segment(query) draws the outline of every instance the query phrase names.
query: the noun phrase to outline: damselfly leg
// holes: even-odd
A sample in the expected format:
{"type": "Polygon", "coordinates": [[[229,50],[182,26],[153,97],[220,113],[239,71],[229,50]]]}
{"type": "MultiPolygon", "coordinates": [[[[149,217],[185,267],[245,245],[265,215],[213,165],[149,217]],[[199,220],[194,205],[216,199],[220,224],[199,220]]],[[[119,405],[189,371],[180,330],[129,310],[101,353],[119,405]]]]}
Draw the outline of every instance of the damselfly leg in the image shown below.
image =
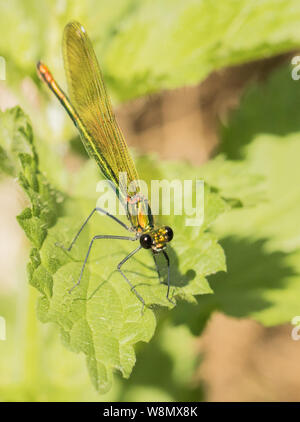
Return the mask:
{"type": "Polygon", "coordinates": [[[130,228],[124,223],[116,217],[109,213],[103,209],[98,207],[95,207],[86,219],[75,236],[71,243],[69,247],[67,248],[59,243],[57,241],[56,245],[69,252],[70,252],[73,246],[84,228],[90,219],[94,214],[97,211],[111,218],[127,230],[130,231],[130,228]]]}
{"type": "Polygon", "coordinates": [[[142,308],[142,313],[145,305],[145,301],[144,300],[136,290],[135,288],[126,276],[121,269],[121,268],[123,265],[125,263],[143,247],[140,246],[137,248],[128,255],[118,264],[117,268],[118,270],[129,285],[131,289],[142,303],[143,307],[142,308]]]}
{"type": "Polygon", "coordinates": [[[79,284],[80,284],[85,267],[90,253],[92,247],[95,240],[102,239],[121,240],[135,241],[138,239],[135,237],[124,236],[110,235],[97,235],[92,238],[92,239],[89,245],[89,246],[84,262],[82,266],[80,275],[78,280],[69,291],[70,294],[79,284]]]}

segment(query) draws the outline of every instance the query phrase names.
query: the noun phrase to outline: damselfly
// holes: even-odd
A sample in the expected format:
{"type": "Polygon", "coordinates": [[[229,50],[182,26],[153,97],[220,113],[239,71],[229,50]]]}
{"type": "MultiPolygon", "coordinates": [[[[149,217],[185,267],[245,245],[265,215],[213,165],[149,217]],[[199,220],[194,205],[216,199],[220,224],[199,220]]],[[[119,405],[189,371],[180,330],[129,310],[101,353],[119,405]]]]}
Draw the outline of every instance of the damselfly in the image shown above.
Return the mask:
{"type": "Polygon", "coordinates": [[[38,61],[37,68],[38,74],[56,96],[68,113],[79,132],[83,143],[89,155],[95,159],[106,179],[113,183],[117,196],[125,208],[130,225],[126,224],[114,215],[99,207],[94,208],[77,233],[67,250],[71,250],[81,232],[93,214],[97,211],[111,218],[132,234],[130,236],[102,235],[95,235],[91,240],[81,270],[77,283],[71,288],[70,292],[79,285],[94,241],[100,239],[115,239],[131,241],[139,241],[139,245],[116,266],[118,270],[141,302],[145,305],[144,300],[122,270],[122,266],[142,248],[151,250],[157,271],[159,272],[156,255],[162,252],[166,260],[168,269],[166,298],[171,301],[169,297],[170,289],[170,262],[166,250],[167,243],[173,239],[173,230],[167,226],[156,226],[147,198],[141,194],[138,182],[138,175],[122,133],[114,116],[109,98],[107,94],[100,68],[90,40],[83,26],[77,22],[71,22],[65,26],[63,41],[63,52],[64,62],[70,99],[58,85],[46,65],[38,61]],[[126,173],[126,183],[119,175],[126,173]],[[127,191],[130,184],[130,193],[127,191]]]}

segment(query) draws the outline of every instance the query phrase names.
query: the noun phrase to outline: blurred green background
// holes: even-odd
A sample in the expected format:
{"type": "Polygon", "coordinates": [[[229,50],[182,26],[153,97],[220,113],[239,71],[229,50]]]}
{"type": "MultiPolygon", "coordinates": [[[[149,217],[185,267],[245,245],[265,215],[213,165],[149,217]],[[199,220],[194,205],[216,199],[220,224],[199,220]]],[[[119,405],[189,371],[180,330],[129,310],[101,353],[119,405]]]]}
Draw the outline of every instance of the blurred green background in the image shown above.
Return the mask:
{"type": "Polygon", "coordinates": [[[298,158],[300,154],[299,83],[291,78],[291,61],[300,45],[300,3],[295,0],[230,1],[126,0],[22,2],[15,0],[10,2],[0,1],[0,55],[6,60],[6,81],[0,81],[0,110],[19,104],[31,118],[42,171],[57,188],[65,189],[87,163],[75,131],[61,107],[40,83],[34,65],[40,59],[47,63],[58,81],[65,87],[61,50],[62,30],[68,21],[75,19],[84,24],[92,40],[120,121],[129,144],[138,153],[155,153],[161,158],[185,160],[206,169],[213,185],[222,186],[228,197],[239,197],[241,189],[239,185],[244,169],[264,177],[264,199],[245,209],[236,208],[220,217],[211,229],[221,241],[227,260],[227,273],[219,273],[208,278],[215,294],[200,297],[197,307],[183,303],[168,315],[162,311],[155,335],[149,344],[137,344],[137,363],[128,381],[116,375],[112,391],[100,396],[91,384],[83,355],[74,354],[63,346],[56,326],[37,321],[35,306],[38,293],[27,284],[26,272],[29,244],[14,217],[26,206],[26,199],[12,178],[2,177],[0,191],[2,207],[0,229],[0,315],[6,319],[7,341],[0,341],[0,401],[97,401],[300,400],[297,359],[300,346],[290,338],[291,325],[285,325],[300,311],[299,220],[300,202],[298,158]]]}

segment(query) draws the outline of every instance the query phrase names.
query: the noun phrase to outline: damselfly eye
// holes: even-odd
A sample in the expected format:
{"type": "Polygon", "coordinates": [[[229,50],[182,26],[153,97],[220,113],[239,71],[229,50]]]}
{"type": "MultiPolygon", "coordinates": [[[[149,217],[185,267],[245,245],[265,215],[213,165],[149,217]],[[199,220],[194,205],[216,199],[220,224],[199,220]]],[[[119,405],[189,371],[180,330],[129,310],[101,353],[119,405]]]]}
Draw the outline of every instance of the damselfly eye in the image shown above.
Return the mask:
{"type": "Polygon", "coordinates": [[[141,235],[140,239],[140,243],[143,248],[147,249],[151,248],[152,244],[152,239],[150,235],[148,234],[144,234],[142,235],[141,235]]]}
{"type": "Polygon", "coordinates": [[[167,239],[168,243],[169,242],[173,239],[173,230],[168,226],[165,227],[167,239]]]}

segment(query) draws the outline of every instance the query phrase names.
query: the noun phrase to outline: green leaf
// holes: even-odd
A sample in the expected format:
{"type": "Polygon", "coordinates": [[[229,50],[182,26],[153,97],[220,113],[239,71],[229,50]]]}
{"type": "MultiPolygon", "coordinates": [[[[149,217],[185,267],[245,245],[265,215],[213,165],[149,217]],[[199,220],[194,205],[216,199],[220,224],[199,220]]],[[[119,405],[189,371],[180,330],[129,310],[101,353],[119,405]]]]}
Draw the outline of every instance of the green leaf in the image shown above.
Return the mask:
{"type": "Polygon", "coordinates": [[[201,173],[203,177],[214,189],[217,192],[230,204],[231,208],[252,207],[266,200],[266,182],[262,172],[254,172],[251,166],[243,161],[234,161],[226,159],[224,155],[219,155],[213,159],[209,161],[202,166],[201,173]]]}
{"type": "Polygon", "coordinates": [[[17,159],[18,155],[22,153],[25,154],[24,158],[31,159],[26,154],[31,154],[32,156],[35,154],[32,143],[33,142],[32,129],[27,118],[19,107],[16,107],[5,112],[0,112],[0,167],[1,173],[11,176],[16,176],[20,169],[20,165],[17,159]]]}
{"type": "Polygon", "coordinates": [[[25,282],[25,271],[21,276],[17,292],[14,288],[9,292],[2,289],[0,297],[0,308],[1,316],[5,318],[8,333],[6,341],[1,342],[0,353],[0,401],[5,402],[30,402],[85,401],[116,401],[120,382],[116,380],[114,389],[105,396],[100,396],[92,385],[85,369],[86,365],[84,355],[74,354],[63,346],[57,328],[54,324],[42,324],[37,320],[35,304],[39,293],[25,282]]]}
{"type": "MultiPolygon", "coordinates": [[[[67,252],[57,245],[69,245],[85,219],[96,204],[96,188],[98,176],[94,166],[87,181],[89,186],[85,193],[75,182],[72,197],[53,188],[40,170],[33,143],[32,132],[22,130],[21,151],[18,155],[19,165],[15,161],[13,167],[20,170],[19,181],[30,201],[30,205],[17,218],[32,244],[28,267],[29,281],[41,294],[38,306],[38,316],[44,322],[55,322],[60,326],[64,343],[75,352],[82,352],[86,355],[88,368],[94,385],[102,394],[111,387],[113,371],[119,370],[125,378],[129,376],[135,363],[135,343],[150,341],[156,326],[155,308],[160,305],[171,309],[174,305],[166,299],[167,286],[159,281],[151,255],[148,250],[143,250],[126,264],[125,273],[148,305],[142,314],[142,305],[116,269],[117,264],[137,246],[130,242],[105,240],[95,242],[80,284],[70,294],[69,290],[77,282],[89,243],[95,234],[129,234],[106,216],[95,215],[84,229],[71,251],[67,252]],[[95,186],[95,194],[92,200],[90,186],[95,186]],[[26,146],[29,152],[23,153],[26,146]]],[[[212,222],[229,207],[226,201],[205,185],[205,207],[204,224],[200,227],[187,227],[182,216],[158,217],[173,228],[176,235],[169,249],[171,265],[171,295],[173,299],[182,299],[195,303],[195,296],[213,292],[206,281],[206,276],[225,269],[225,258],[216,236],[207,231],[212,222]]],[[[140,162],[145,168],[145,178],[151,179],[156,166],[159,177],[166,178],[175,176],[175,165],[156,162],[154,167],[152,161],[144,157],[140,162]]],[[[15,121],[16,128],[10,132],[8,145],[12,149],[20,120],[29,128],[29,122],[20,109],[5,112],[15,121]]],[[[186,169],[186,176],[196,179],[199,169],[177,164],[176,168],[184,179],[186,169]]],[[[166,262],[159,261],[162,280],[166,280],[166,262]]],[[[2,131],[6,130],[6,120],[2,118],[2,131]]]]}
{"type": "Polygon", "coordinates": [[[196,0],[181,1],[167,0],[162,3],[158,0],[147,0],[142,2],[126,16],[109,42],[103,58],[104,67],[119,98],[126,99],[162,89],[171,89],[188,84],[195,84],[204,79],[213,71],[228,66],[238,64],[288,51],[298,47],[300,43],[300,34],[299,27],[300,9],[299,2],[295,0],[258,0],[249,2],[245,0],[215,1],[206,1],[200,2],[196,0]]]}
{"type": "Polygon", "coordinates": [[[237,316],[250,316],[267,325],[273,325],[288,322],[298,313],[299,305],[298,299],[300,292],[300,273],[299,258],[300,234],[298,221],[300,210],[300,201],[299,190],[296,181],[300,179],[298,160],[300,149],[299,145],[300,133],[293,135],[287,135],[280,138],[272,135],[258,135],[248,148],[247,159],[266,173],[269,186],[268,193],[269,201],[253,210],[234,211],[224,219],[220,219],[216,226],[216,232],[224,238],[222,245],[228,252],[228,267],[230,276],[225,277],[226,292],[223,288],[224,279],[221,284],[217,276],[212,285],[218,285],[219,294],[217,299],[226,313],[237,316]],[[236,301],[237,296],[241,296],[243,300],[236,301]]]}
{"type": "MultiPolygon", "coordinates": [[[[134,345],[140,341],[149,341],[153,335],[156,323],[155,315],[149,307],[141,315],[141,304],[116,269],[116,265],[135,247],[119,241],[98,241],[93,248],[81,284],[70,295],[68,291],[78,279],[89,242],[94,234],[120,234],[120,230],[114,222],[107,221],[107,218],[96,215],[85,229],[70,253],[65,252],[56,246],[57,241],[67,246],[94,205],[92,201],[81,198],[65,200],[64,207],[71,216],[62,218],[50,229],[40,251],[41,263],[33,273],[32,282],[36,284],[38,280],[53,280],[44,284],[44,295],[39,304],[39,316],[44,321],[55,321],[62,327],[64,340],[74,351],[82,351],[87,355],[89,369],[95,386],[102,392],[106,392],[111,383],[113,369],[121,370],[123,376],[128,377],[135,362],[134,345]]],[[[207,233],[192,236],[192,230],[184,226],[184,222],[174,218],[169,218],[165,221],[174,227],[176,236],[169,252],[171,262],[172,296],[194,302],[194,296],[212,292],[204,276],[226,268],[223,251],[218,244],[215,236],[207,233]]],[[[148,251],[142,250],[137,257],[126,264],[126,274],[148,305],[173,306],[166,299],[166,286],[159,283],[152,258],[148,251]]],[[[207,211],[214,208],[216,194],[211,194],[212,198],[207,211]]],[[[159,265],[166,265],[159,260],[159,265]]],[[[165,275],[163,267],[161,274],[165,275]]]]}
{"type": "MultiPolygon", "coordinates": [[[[265,175],[266,200],[254,208],[244,209],[236,209],[220,217],[214,226],[214,231],[218,237],[222,238],[221,243],[226,253],[228,273],[208,278],[215,293],[213,297],[199,298],[199,309],[204,309],[195,318],[204,321],[212,311],[217,309],[235,317],[250,317],[268,326],[290,322],[294,316],[299,314],[300,280],[300,228],[299,224],[300,206],[300,195],[299,190],[300,170],[298,162],[300,154],[299,107],[299,95],[296,82],[292,80],[289,66],[283,66],[280,70],[276,71],[266,84],[253,85],[246,94],[240,108],[234,113],[228,126],[223,129],[223,141],[222,152],[232,158],[244,157],[245,164],[255,172],[265,175]]],[[[187,310],[186,319],[193,325],[187,310]]]]}
{"type": "Polygon", "coordinates": [[[298,0],[257,0],[249,2],[245,0],[209,1],[187,0],[183,2],[179,0],[143,0],[114,0],[114,8],[107,7],[107,0],[88,0],[80,4],[68,3],[58,7],[51,1],[40,2],[32,0],[25,3],[13,0],[0,16],[0,25],[5,36],[0,41],[0,54],[6,58],[10,83],[18,76],[35,75],[33,63],[42,58],[52,67],[59,82],[63,77],[62,63],[56,60],[60,52],[63,27],[69,20],[76,19],[85,25],[94,43],[107,80],[117,99],[122,100],[132,98],[163,89],[170,89],[184,85],[197,83],[205,79],[211,72],[224,67],[242,63],[292,50],[300,45],[300,32],[299,28],[300,8],[298,0]]]}
{"type": "Polygon", "coordinates": [[[137,352],[138,361],[130,379],[126,383],[122,383],[117,399],[119,401],[125,402],[138,401],[157,402],[162,401],[199,401],[203,399],[203,385],[193,382],[195,376],[195,372],[199,366],[199,358],[196,345],[197,339],[191,335],[187,327],[183,326],[174,327],[172,323],[167,319],[162,321],[151,343],[139,348],[137,352]]]}

